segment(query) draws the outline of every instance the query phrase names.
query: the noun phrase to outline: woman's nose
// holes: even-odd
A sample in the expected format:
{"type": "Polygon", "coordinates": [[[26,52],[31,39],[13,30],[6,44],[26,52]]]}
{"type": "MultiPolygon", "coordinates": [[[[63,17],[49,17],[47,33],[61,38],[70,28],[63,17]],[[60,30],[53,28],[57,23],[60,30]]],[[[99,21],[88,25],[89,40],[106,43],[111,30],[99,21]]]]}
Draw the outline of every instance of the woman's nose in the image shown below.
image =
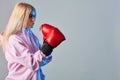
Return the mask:
{"type": "Polygon", "coordinates": [[[35,17],[32,17],[32,21],[34,22],[35,21],[35,17]]]}

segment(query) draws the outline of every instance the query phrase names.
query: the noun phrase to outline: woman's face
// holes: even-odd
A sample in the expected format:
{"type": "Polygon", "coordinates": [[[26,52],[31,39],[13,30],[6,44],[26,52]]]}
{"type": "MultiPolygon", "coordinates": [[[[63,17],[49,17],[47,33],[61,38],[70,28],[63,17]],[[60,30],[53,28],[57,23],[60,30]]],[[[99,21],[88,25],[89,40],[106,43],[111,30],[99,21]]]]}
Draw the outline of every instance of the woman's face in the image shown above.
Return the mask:
{"type": "Polygon", "coordinates": [[[32,28],[34,24],[36,17],[36,12],[34,11],[33,10],[29,16],[28,22],[27,25],[28,28],[32,28]]]}

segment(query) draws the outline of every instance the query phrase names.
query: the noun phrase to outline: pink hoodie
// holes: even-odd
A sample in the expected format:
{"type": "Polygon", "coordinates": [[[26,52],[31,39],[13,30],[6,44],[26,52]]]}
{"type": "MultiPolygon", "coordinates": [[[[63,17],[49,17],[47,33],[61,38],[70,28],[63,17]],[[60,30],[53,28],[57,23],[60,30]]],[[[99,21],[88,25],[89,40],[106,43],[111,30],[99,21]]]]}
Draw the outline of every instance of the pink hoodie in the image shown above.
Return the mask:
{"type": "Polygon", "coordinates": [[[42,72],[41,67],[45,65],[51,61],[52,60],[52,56],[51,55],[46,57],[39,49],[40,48],[40,44],[38,39],[33,33],[30,28],[26,29],[22,29],[22,31],[15,35],[10,36],[8,43],[6,47],[5,54],[6,59],[8,62],[8,68],[9,72],[8,75],[5,80],[37,80],[39,76],[39,79],[41,80],[45,80],[45,77],[43,73],[42,72]]]}

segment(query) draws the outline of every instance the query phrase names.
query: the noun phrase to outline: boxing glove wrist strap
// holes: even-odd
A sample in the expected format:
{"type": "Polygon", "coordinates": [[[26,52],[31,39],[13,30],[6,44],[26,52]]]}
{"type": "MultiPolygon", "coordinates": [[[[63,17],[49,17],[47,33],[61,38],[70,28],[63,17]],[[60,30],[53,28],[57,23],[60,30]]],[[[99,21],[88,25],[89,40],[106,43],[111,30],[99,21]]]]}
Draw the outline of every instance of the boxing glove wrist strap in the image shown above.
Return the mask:
{"type": "Polygon", "coordinates": [[[46,56],[50,55],[53,50],[53,47],[48,44],[48,43],[44,41],[42,46],[40,50],[44,53],[43,54],[47,55],[46,56]]]}

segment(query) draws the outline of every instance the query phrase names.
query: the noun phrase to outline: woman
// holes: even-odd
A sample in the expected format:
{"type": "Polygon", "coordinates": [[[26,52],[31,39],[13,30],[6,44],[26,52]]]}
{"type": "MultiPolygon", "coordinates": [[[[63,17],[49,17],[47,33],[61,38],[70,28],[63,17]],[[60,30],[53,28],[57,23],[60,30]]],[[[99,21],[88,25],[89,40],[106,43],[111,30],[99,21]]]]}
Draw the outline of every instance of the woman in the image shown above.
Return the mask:
{"type": "Polygon", "coordinates": [[[29,4],[21,2],[16,4],[11,15],[7,26],[4,32],[5,33],[1,33],[0,38],[0,45],[2,45],[4,53],[5,53],[5,57],[8,62],[8,70],[9,72],[5,80],[45,80],[45,77],[43,73],[42,72],[41,67],[45,65],[51,61],[52,57],[51,55],[52,49],[48,52],[50,53],[46,55],[46,54],[42,52],[43,49],[40,50],[40,44],[38,39],[34,34],[31,29],[33,26],[35,21],[36,15],[36,11],[34,7],[29,4]]]}
{"type": "Polygon", "coordinates": [[[8,62],[8,68],[9,72],[8,75],[5,80],[45,80],[45,77],[42,71],[41,67],[47,64],[51,61],[52,57],[51,53],[55,47],[56,48],[62,41],[66,40],[65,39],[64,35],[60,32],[60,30],[53,26],[48,24],[42,24],[40,28],[40,29],[42,32],[44,41],[41,47],[38,39],[34,34],[31,29],[33,27],[35,20],[36,16],[36,12],[35,8],[31,5],[26,3],[21,2],[16,4],[14,9],[10,18],[7,26],[4,32],[0,34],[0,44],[2,47],[5,54],[5,57],[8,62]]]}

